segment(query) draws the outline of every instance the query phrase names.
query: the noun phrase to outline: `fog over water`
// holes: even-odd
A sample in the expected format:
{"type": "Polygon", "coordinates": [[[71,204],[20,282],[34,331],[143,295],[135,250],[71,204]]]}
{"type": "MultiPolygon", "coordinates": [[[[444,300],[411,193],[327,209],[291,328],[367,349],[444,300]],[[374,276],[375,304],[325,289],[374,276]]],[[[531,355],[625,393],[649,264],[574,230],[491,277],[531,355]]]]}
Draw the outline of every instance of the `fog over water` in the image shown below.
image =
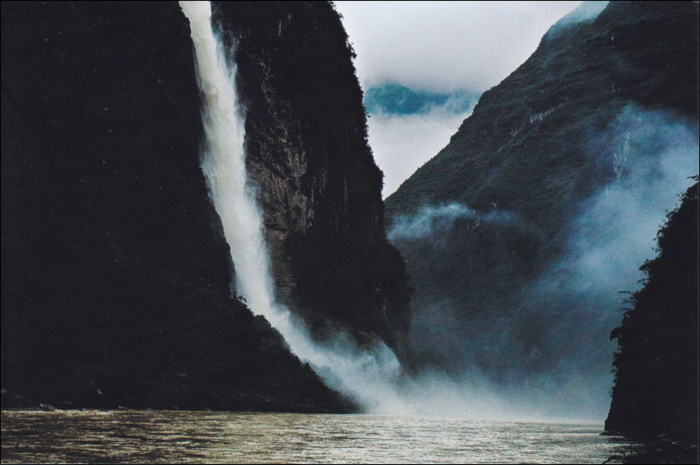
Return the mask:
{"type": "Polygon", "coordinates": [[[321,346],[312,340],[304,323],[294,317],[288,309],[276,301],[269,254],[263,233],[262,212],[257,204],[255,187],[248,181],[245,164],[243,112],[238,103],[235,82],[236,68],[218,35],[214,33],[211,18],[211,6],[209,2],[180,2],[183,11],[190,21],[191,33],[195,47],[197,80],[204,97],[202,116],[206,137],[202,149],[202,167],[213,203],[221,219],[235,269],[235,292],[241,296],[254,314],[264,316],[272,326],[280,332],[294,354],[311,365],[328,385],[354,398],[369,410],[382,410],[387,404],[396,405],[395,394],[390,387],[400,368],[396,357],[384,344],[378,343],[374,351],[360,351],[349,337],[340,334],[331,343],[321,346]]]}
{"type": "Polygon", "coordinates": [[[256,202],[255,191],[248,181],[245,169],[244,131],[235,88],[235,65],[229,62],[221,41],[212,30],[210,3],[180,2],[190,22],[196,53],[197,79],[204,97],[202,113],[206,139],[202,149],[202,166],[213,203],[221,219],[236,273],[236,292],[243,297],[254,314],[264,316],[282,335],[293,353],[303,361],[308,362],[328,385],[353,398],[368,412],[391,414],[428,413],[431,409],[425,401],[433,397],[424,389],[414,389],[415,381],[405,378],[396,356],[380,341],[372,349],[359,349],[350,337],[340,333],[332,340],[324,344],[314,343],[302,321],[294,317],[289,310],[275,300],[274,286],[270,270],[270,257],[263,236],[261,212],[256,202]],[[422,399],[414,398],[418,392],[422,399]]]}
{"type": "MultiPolygon", "coordinates": [[[[212,30],[209,3],[180,2],[191,23],[196,50],[198,80],[205,99],[202,116],[206,135],[201,162],[212,200],[221,218],[236,272],[236,292],[244,298],[254,314],[262,315],[282,334],[294,354],[310,364],[328,385],[355,399],[365,411],[392,415],[419,414],[480,419],[554,419],[602,421],[611,379],[606,370],[591,373],[590,367],[609,366],[610,342],[600,342],[619,321],[615,314],[619,289],[634,289],[640,260],[651,257],[652,240],[664,216],[692,172],[691,166],[697,166],[697,136],[666,115],[640,112],[632,108],[622,115],[616,129],[592,141],[592,151],[596,144],[617,147],[616,151],[601,151],[601,163],[613,163],[619,178],[591,199],[571,227],[571,241],[564,256],[529,291],[529,295],[520,308],[508,309],[495,327],[482,327],[485,339],[468,339],[459,334],[444,341],[461,341],[448,349],[454,350],[454,363],[462,369],[448,375],[439,368],[426,367],[409,375],[389,349],[380,342],[370,349],[359,349],[348,335],[341,334],[326,344],[313,343],[304,325],[275,300],[269,254],[263,239],[261,213],[245,172],[242,117],[235,93],[235,65],[227,62],[228,55],[212,30]],[[485,345],[500,347],[502,353],[523,351],[516,341],[526,319],[542,318],[540,353],[557,353],[567,344],[555,376],[538,372],[513,375],[518,383],[498,383],[469,358],[485,345]],[[588,304],[561,307],[561,303],[574,299],[588,304]],[[555,306],[547,299],[558,294],[555,306]],[[610,252],[628,250],[624,255],[610,252]]],[[[465,216],[497,224],[532,227],[515,212],[492,212],[482,217],[467,206],[449,205],[422,211],[416,218],[398,220],[389,238],[430,235],[434,217],[443,223],[465,216]]],[[[434,312],[427,324],[444,331],[445,316],[455,317],[459,312],[442,301],[442,310],[434,312]]],[[[413,334],[433,335],[434,330],[415,325],[413,334]]],[[[419,346],[425,341],[411,341],[419,346]]]]}
{"type": "MultiPolygon", "coordinates": [[[[518,305],[497,309],[491,314],[466,317],[462,308],[447,296],[431,294],[429,304],[424,298],[414,299],[411,343],[416,349],[440,358],[442,368],[448,368],[454,380],[468,392],[474,385],[480,393],[482,388],[519,412],[528,409],[544,416],[604,419],[610,402],[609,391],[612,386],[611,361],[615,346],[609,339],[610,331],[621,323],[625,294],[639,289],[643,275],[638,267],[656,255],[654,239],[668,212],[678,205],[679,196],[694,182],[690,179],[698,170],[698,135],[692,124],[668,113],[642,110],[630,104],[621,114],[611,129],[591,137],[588,149],[596,162],[612,167],[617,178],[600,187],[595,194],[576,207],[579,212],[563,231],[566,236],[563,254],[523,292],[518,305]]],[[[496,210],[482,214],[462,204],[453,203],[439,206],[425,206],[415,215],[398,217],[388,236],[393,243],[429,243],[448,261],[453,254],[448,237],[458,221],[466,220],[495,228],[519,228],[536,235],[538,229],[516,212],[496,210]]]]}
{"type": "MultiPolygon", "coordinates": [[[[580,1],[567,2],[354,2],[336,1],[336,8],[343,17],[343,23],[357,56],[354,62],[364,92],[390,84],[399,84],[415,91],[456,95],[461,91],[468,91],[478,96],[504,79],[532,54],[549,27],[566,15],[573,21],[586,19],[602,8],[588,8],[576,15],[572,10],[579,11],[580,1]]],[[[471,111],[454,111],[449,103],[422,114],[406,114],[371,112],[368,123],[370,144],[376,161],[385,174],[384,198],[388,197],[414,172],[443,148],[471,111]]],[[[586,2],[598,4],[607,2],[586,2]]]]}

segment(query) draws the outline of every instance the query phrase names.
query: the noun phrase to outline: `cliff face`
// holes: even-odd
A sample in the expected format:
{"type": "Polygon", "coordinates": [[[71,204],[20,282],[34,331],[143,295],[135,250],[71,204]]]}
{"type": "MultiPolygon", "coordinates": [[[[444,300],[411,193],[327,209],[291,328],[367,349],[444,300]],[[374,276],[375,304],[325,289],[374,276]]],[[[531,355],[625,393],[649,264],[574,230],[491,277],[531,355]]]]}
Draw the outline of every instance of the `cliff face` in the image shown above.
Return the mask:
{"type": "MultiPolygon", "coordinates": [[[[697,444],[698,434],[698,216],[698,183],[684,194],[682,204],[668,216],[668,220],[657,236],[659,256],[641,266],[646,276],[644,287],[631,296],[621,325],[612,331],[611,339],[617,339],[619,348],[614,358],[615,384],[612,390],[612,402],[604,429],[637,437],[654,438],[661,434],[669,434],[675,438],[697,444]]],[[[697,462],[697,446],[692,454],[697,462]]]]}
{"type": "MultiPolygon", "coordinates": [[[[643,203],[658,193],[648,186],[665,176],[663,154],[682,146],[685,133],[690,147],[697,147],[698,95],[697,3],[612,2],[595,19],[552,27],[531,57],[501,83],[483,94],[470,117],[465,120],[448,145],[414,174],[386,202],[392,241],[404,256],[415,293],[411,303],[412,321],[411,338],[415,360],[457,369],[475,365],[497,380],[507,382],[539,372],[566,379],[565,371],[577,366],[587,373],[608,373],[610,350],[604,343],[616,317],[608,311],[619,302],[602,297],[602,290],[625,291],[630,284],[615,288],[618,274],[602,266],[597,273],[578,272],[595,263],[621,263],[637,251],[631,242],[622,242],[644,221],[642,213],[615,233],[622,209],[615,210],[613,199],[631,209],[638,198],[643,203]],[[614,236],[629,248],[612,246],[614,236]],[[599,256],[585,254],[599,246],[599,256]],[[669,127],[684,129],[670,136],[669,127]],[[644,196],[633,192],[646,189],[644,196]]],[[[668,164],[680,168],[683,163],[677,159],[668,164]]],[[[680,179],[697,173],[692,167],[680,179]]],[[[643,258],[628,268],[636,271],[643,258]]]]}
{"type": "MultiPolygon", "coordinates": [[[[291,355],[277,332],[229,294],[233,268],[218,217],[209,200],[198,158],[203,131],[188,24],[177,3],[2,3],[2,334],[3,406],[49,403],[61,407],[135,407],[321,411],[344,411],[350,406],[324,387],[314,373],[291,355]]],[[[364,115],[345,109],[361,99],[358,86],[346,85],[353,68],[338,17],[329,5],[276,5],[255,3],[217,10],[218,17],[243,35],[238,52],[243,98],[248,107],[247,140],[250,167],[260,186],[277,279],[290,300],[296,295],[318,305],[317,315],[331,314],[334,301],[344,299],[313,274],[299,274],[308,267],[333,281],[341,275],[329,253],[345,254],[360,244],[396,253],[384,242],[380,196],[381,177],[364,142],[364,115]],[[271,9],[282,18],[313,17],[310,30],[331,28],[327,43],[311,36],[297,48],[278,38],[283,25],[264,13],[271,9]],[[296,61],[286,61],[281,45],[297,50],[296,61]],[[324,107],[299,106],[309,98],[326,102],[324,107]],[[284,87],[296,77],[305,87],[284,87]],[[231,24],[234,13],[248,29],[231,24]],[[327,131],[325,138],[312,139],[313,131],[327,131]],[[334,62],[310,59],[320,53],[334,62]],[[336,82],[337,65],[345,78],[336,82]]],[[[375,314],[381,306],[368,307],[363,331],[388,334],[388,325],[375,314]]],[[[364,283],[337,284],[348,293],[366,294],[364,283]]],[[[379,303],[392,300],[390,292],[370,295],[379,303]]],[[[360,267],[373,270],[373,264],[359,258],[360,267]]],[[[392,268],[390,275],[403,280],[400,268],[392,268]]],[[[353,314],[339,320],[354,325],[353,314]]]]}
{"type": "Polygon", "coordinates": [[[246,111],[246,146],[249,171],[259,189],[273,262],[273,271],[280,298],[310,324],[315,336],[322,338],[340,327],[350,331],[362,343],[379,336],[396,349],[407,328],[410,290],[407,286],[403,262],[399,254],[386,240],[383,203],[381,198],[382,174],[375,164],[367,142],[366,116],[362,104],[362,93],[352,65],[353,53],[337,13],[328,3],[270,4],[222,3],[219,8],[221,22],[239,37],[236,57],[239,68],[239,88],[246,111]]]}
{"type": "Polygon", "coordinates": [[[470,117],[466,119],[446,147],[405,182],[398,191],[387,199],[387,211],[390,217],[403,213],[417,211],[423,204],[459,201],[483,211],[494,209],[516,209],[548,227],[553,221],[556,228],[574,200],[586,198],[595,187],[615,176],[612,164],[590,159],[585,149],[595,132],[608,126],[630,102],[652,109],[672,110],[683,116],[697,120],[698,108],[695,97],[697,93],[697,23],[693,18],[696,6],[679,2],[612,2],[595,20],[554,27],[544,36],[537,50],[527,61],[498,85],[483,94],[470,117]],[[548,172],[543,168],[560,166],[565,173],[548,172]],[[567,183],[555,182],[563,175],[567,183]]]}

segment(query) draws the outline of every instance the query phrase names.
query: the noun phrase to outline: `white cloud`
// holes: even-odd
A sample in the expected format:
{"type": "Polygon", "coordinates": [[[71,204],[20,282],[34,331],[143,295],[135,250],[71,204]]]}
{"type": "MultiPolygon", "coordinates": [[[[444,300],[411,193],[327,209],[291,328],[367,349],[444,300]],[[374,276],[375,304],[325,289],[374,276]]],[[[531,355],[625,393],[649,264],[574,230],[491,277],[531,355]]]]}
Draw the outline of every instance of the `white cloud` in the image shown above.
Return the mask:
{"type": "Polygon", "coordinates": [[[435,108],[427,114],[419,114],[402,115],[379,113],[373,114],[368,121],[369,137],[375,160],[385,174],[383,196],[386,197],[395,191],[400,185],[405,180],[427,161],[433,157],[448,144],[450,138],[458,129],[463,120],[470,114],[471,110],[465,113],[453,113],[442,108],[435,108]]]}
{"type": "MultiPolygon", "coordinates": [[[[388,83],[397,83],[418,91],[449,93],[459,90],[482,92],[496,85],[512,72],[534,52],[541,38],[552,24],[577,7],[581,2],[335,2],[337,10],[343,15],[343,23],[357,55],[355,66],[363,89],[388,83]]],[[[430,114],[405,116],[373,114],[369,121],[369,137],[376,161],[385,174],[384,197],[390,195],[419,167],[438,153],[447,143],[469,113],[456,114],[446,110],[434,109],[430,114]]]]}
{"type": "Polygon", "coordinates": [[[344,16],[343,22],[357,55],[355,63],[361,83],[365,89],[388,82],[396,82],[414,89],[449,92],[459,89],[467,89],[482,92],[497,84],[527,59],[535,50],[541,38],[551,25],[578,6],[580,2],[354,2],[338,1],[335,8],[344,16]]]}

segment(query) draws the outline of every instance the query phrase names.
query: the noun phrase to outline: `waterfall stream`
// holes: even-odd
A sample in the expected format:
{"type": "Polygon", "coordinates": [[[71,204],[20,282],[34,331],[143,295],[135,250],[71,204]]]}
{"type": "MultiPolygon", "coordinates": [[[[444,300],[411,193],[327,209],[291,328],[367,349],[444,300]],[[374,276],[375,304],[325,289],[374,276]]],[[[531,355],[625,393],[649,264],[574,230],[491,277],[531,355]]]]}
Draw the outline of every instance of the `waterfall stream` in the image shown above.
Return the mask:
{"type": "Polygon", "coordinates": [[[381,342],[370,349],[358,348],[351,336],[339,332],[331,341],[315,342],[310,336],[306,326],[283,305],[276,301],[269,256],[264,236],[262,213],[256,201],[256,191],[247,178],[245,161],[243,112],[238,103],[235,84],[236,68],[234,60],[228,60],[224,46],[213,29],[210,2],[179,2],[189,21],[195,50],[197,80],[203,96],[202,116],[205,132],[201,156],[201,165],[214,206],[221,219],[235,269],[237,292],[255,315],[262,315],[284,338],[292,353],[309,364],[328,386],[352,398],[367,412],[382,414],[432,415],[478,419],[560,419],[568,417],[553,413],[550,394],[536,386],[528,392],[501,390],[477,371],[468,372],[457,378],[430,370],[423,370],[410,376],[405,375],[395,354],[381,342]]]}
{"type": "Polygon", "coordinates": [[[382,411],[389,405],[396,407],[396,394],[392,386],[400,371],[400,364],[391,350],[382,343],[371,351],[358,349],[350,338],[340,334],[333,342],[322,346],[312,341],[305,326],[274,298],[274,284],[271,276],[269,255],[263,233],[262,213],[256,202],[256,192],[247,177],[245,162],[244,137],[244,122],[238,103],[235,84],[236,64],[227,61],[224,47],[212,28],[211,2],[186,2],[179,3],[190,22],[191,34],[195,48],[197,80],[204,99],[202,113],[205,132],[201,165],[214,206],[221,219],[226,239],[229,245],[236,275],[236,292],[243,297],[254,314],[264,316],[282,335],[293,353],[303,361],[308,362],[329,386],[355,398],[369,411],[382,411]]]}

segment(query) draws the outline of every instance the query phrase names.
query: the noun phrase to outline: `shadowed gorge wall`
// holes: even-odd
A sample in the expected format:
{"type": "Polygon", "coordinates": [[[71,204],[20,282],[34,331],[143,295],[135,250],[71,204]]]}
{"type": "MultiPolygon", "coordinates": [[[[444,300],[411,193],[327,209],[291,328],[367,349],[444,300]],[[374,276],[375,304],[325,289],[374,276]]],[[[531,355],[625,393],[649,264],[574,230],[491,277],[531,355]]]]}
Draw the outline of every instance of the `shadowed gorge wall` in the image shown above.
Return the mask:
{"type": "Polygon", "coordinates": [[[411,302],[410,359],[418,366],[438,366],[451,373],[480,372],[499,385],[523,388],[535,385],[561,396],[561,404],[575,405],[572,399],[594,385],[598,416],[607,412],[610,359],[614,350],[607,336],[621,319],[619,291],[634,291],[639,267],[646,258],[664,214],[691,183],[687,178],[697,173],[698,97],[698,4],[691,2],[611,2],[599,16],[582,22],[555,25],[543,38],[536,52],[512,74],[484,94],[447,146],[412,175],[386,202],[390,238],[405,258],[411,285],[417,288],[411,302]],[[648,236],[648,243],[633,238],[648,236]]]}
{"type": "MultiPolygon", "coordinates": [[[[51,403],[58,407],[114,407],[203,408],[241,410],[343,411],[353,407],[323,386],[311,369],[289,353],[279,334],[230,295],[233,270],[219,219],[210,202],[199,164],[202,127],[188,23],[176,2],[72,3],[2,2],[2,328],[3,406],[51,403]]],[[[332,288],[341,273],[333,274],[332,254],[344,255],[361,245],[374,244],[374,251],[387,250],[397,267],[374,272],[403,280],[400,257],[384,240],[380,196],[381,176],[364,141],[364,124],[359,87],[347,84],[353,67],[337,15],[329,5],[238,4],[235,11],[213,8],[229,27],[234,14],[246,25],[239,47],[243,98],[251,110],[247,125],[250,166],[260,184],[278,281],[301,288],[299,308],[322,308],[313,314],[330,314],[334,299],[345,297],[332,288]],[[277,51],[279,22],[263,13],[270,8],[281,17],[297,15],[328,31],[326,41],[305,40],[293,62],[277,51]],[[291,270],[317,269],[318,262],[329,269],[327,283],[291,270]],[[314,60],[318,53],[334,58],[332,63],[314,60]],[[312,251],[317,262],[302,260],[312,251]],[[354,107],[348,115],[337,108],[354,107]],[[326,136],[312,140],[315,131],[326,136]],[[283,88],[296,81],[296,89],[283,88]],[[275,151],[263,147],[274,142],[275,151]]],[[[374,308],[363,307],[366,322],[355,327],[364,334],[392,335],[388,324],[377,315],[386,296],[373,290],[374,308]]],[[[364,297],[376,278],[367,283],[349,280],[338,287],[364,297]]],[[[348,314],[339,313],[338,322],[354,324],[351,302],[344,300],[348,314]]],[[[354,254],[358,269],[373,270],[374,264],[354,254]]]]}
{"type": "MultiPolygon", "coordinates": [[[[684,194],[682,204],[668,216],[668,220],[657,236],[659,256],[641,266],[646,276],[644,287],[631,296],[621,325],[613,330],[610,337],[618,341],[618,350],[614,357],[615,383],[612,392],[612,403],[605,425],[606,430],[641,437],[654,437],[660,434],[669,434],[690,442],[697,441],[698,427],[698,191],[697,183],[684,194]]],[[[697,447],[694,455],[697,461],[697,447]]]]}
{"type": "Polygon", "coordinates": [[[378,335],[394,348],[399,348],[401,337],[408,330],[408,305],[410,293],[401,256],[386,240],[383,203],[381,198],[382,174],[374,162],[367,140],[366,118],[360,88],[351,62],[354,55],[337,13],[329,3],[278,4],[272,1],[253,5],[244,3],[221,3],[219,9],[222,22],[238,36],[239,88],[246,111],[246,146],[250,176],[259,185],[268,239],[272,252],[274,277],[282,300],[305,319],[316,336],[323,338],[339,327],[349,329],[360,342],[367,342],[378,335]]]}

